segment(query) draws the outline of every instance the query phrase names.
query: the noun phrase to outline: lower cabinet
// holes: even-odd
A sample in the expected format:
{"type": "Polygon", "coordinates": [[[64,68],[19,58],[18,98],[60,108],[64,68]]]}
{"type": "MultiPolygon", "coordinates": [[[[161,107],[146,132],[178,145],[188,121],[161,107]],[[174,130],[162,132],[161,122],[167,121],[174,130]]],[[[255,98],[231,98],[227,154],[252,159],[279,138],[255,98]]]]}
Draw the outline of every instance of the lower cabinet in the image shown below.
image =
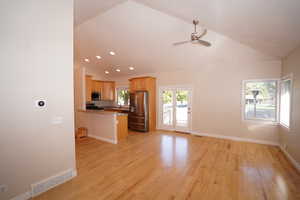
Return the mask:
{"type": "Polygon", "coordinates": [[[117,129],[117,135],[118,141],[124,139],[126,139],[128,135],[128,117],[125,113],[124,115],[117,115],[117,122],[118,120],[117,129]]]}

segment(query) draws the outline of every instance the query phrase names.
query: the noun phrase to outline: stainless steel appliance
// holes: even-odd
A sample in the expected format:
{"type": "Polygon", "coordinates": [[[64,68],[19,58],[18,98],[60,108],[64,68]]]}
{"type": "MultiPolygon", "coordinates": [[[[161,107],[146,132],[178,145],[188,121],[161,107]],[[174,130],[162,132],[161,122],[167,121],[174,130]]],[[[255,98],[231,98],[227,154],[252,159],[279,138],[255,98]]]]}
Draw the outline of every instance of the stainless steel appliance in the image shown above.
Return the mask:
{"type": "Polygon", "coordinates": [[[92,92],[91,97],[92,101],[100,101],[101,99],[101,94],[98,92],[92,92]]]}
{"type": "Polygon", "coordinates": [[[89,110],[103,110],[105,109],[97,106],[93,103],[86,103],[86,109],[89,110]]]}
{"type": "Polygon", "coordinates": [[[129,129],[142,132],[148,132],[149,130],[149,105],[148,100],[149,96],[147,91],[135,91],[134,93],[130,93],[130,105],[128,119],[128,123],[129,129]]]}

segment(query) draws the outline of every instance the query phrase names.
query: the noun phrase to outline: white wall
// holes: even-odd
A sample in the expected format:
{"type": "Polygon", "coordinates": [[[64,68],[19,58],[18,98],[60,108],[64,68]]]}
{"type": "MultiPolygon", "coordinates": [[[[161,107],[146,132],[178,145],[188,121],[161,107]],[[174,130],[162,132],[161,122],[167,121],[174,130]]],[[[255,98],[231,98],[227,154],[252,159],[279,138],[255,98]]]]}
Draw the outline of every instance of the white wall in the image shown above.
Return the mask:
{"type": "Polygon", "coordinates": [[[280,128],[280,141],[281,145],[286,145],[287,147],[286,151],[297,161],[300,168],[300,113],[300,109],[299,105],[300,101],[300,47],[297,49],[283,61],[282,76],[293,74],[293,90],[292,107],[291,126],[289,131],[285,128],[280,128]]]}
{"type": "MultiPolygon", "coordinates": [[[[193,88],[193,98],[192,131],[203,133],[223,135],[224,136],[231,136],[264,141],[268,143],[278,143],[278,126],[256,122],[242,121],[241,102],[242,80],[253,79],[280,78],[281,70],[281,61],[271,61],[256,59],[242,59],[231,57],[219,63],[209,64],[205,66],[199,66],[196,70],[161,72],[142,75],[150,75],[157,78],[157,89],[161,86],[180,85],[191,85],[193,88]]],[[[117,79],[117,85],[123,85],[128,84],[128,77],[124,77],[117,79]]],[[[157,104],[158,106],[158,97],[157,104]]]]}
{"type": "Polygon", "coordinates": [[[0,131],[1,135],[0,146],[0,184],[8,185],[8,191],[0,194],[0,199],[5,200],[30,190],[30,185],[66,170],[75,168],[74,131],[74,116],[73,111],[74,107],[73,90],[73,0],[67,0],[29,0],[25,1],[11,0],[0,1],[0,22],[1,26],[0,33],[1,37],[0,54],[1,63],[0,72],[0,88],[1,94],[0,115],[0,131]],[[35,106],[35,101],[41,98],[46,100],[46,108],[40,109],[35,106]],[[59,120],[59,116],[63,120],[55,125],[55,120],[59,120]]]}

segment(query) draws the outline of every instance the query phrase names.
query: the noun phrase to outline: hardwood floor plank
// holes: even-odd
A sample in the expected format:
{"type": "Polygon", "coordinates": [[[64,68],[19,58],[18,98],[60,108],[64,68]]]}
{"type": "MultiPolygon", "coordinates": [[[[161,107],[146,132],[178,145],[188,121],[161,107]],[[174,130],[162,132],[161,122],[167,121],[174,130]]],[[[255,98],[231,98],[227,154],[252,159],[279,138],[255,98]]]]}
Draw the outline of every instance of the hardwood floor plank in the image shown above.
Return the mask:
{"type": "Polygon", "coordinates": [[[300,199],[300,175],[277,147],[205,137],[197,137],[190,135],[158,131],[150,134],[138,133],[131,133],[128,138],[116,145],[103,142],[90,138],[82,139],[76,143],[76,153],[78,176],[70,181],[34,198],[34,200],[98,200],[107,199],[130,200],[134,199],[141,200],[164,200],[168,199],[181,200],[193,199],[198,200],[291,200],[300,199]]]}

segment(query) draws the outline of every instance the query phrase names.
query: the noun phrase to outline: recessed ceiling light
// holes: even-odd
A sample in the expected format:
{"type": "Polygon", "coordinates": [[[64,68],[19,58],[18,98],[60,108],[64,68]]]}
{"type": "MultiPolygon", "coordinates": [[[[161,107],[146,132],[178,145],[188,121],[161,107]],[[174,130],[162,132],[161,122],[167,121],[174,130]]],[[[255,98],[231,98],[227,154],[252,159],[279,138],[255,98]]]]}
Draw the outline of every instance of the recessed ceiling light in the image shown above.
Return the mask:
{"type": "Polygon", "coordinates": [[[129,67],[129,70],[134,70],[134,67],[129,67]]]}
{"type": "Polygon", "coordinates": [[[96,57],[98,60],[101,59],[101,56],[96,56],[96,57]]]}
{"type": "Polygon", "coordinates": [[[89,62],[91,61],[87,58],[85,58],[84,60],[85,62],[89,62]]]}
{"type": "Polygon", "coordinates": [[[116,69],[116,72],[120,72],[121,70],[120,69],[116,69]]]}
{"type": "Polygon", "coordinates": [[[109,70],[108,72],[106,69],[105,74],[109,74],[109,70]]]}
{"type": "Polygon", "coordinates": [[[115,52],[111,51],[110,52],[109,51],[110,55],[114,56],[115,54],[115,52]]]}

